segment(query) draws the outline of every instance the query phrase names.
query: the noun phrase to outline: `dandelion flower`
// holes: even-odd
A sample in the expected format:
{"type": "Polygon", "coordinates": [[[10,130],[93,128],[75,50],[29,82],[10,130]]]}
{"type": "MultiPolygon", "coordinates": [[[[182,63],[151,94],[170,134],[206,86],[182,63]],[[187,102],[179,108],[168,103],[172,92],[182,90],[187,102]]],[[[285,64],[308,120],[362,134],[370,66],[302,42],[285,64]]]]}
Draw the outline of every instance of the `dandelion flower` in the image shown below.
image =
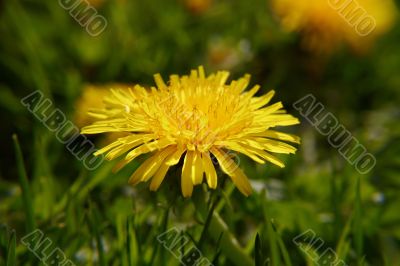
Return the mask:
{"type": "MultiPolygon", "coordinates": [[[[74,105],[75,112],[74,113],[74,118],[73,122],[80,128],[88,124],[94,123],[97,119],[89,114],[89,110],[96,108],[102,108],[103,104],[103,98],[107,96],[110,92],[110,88],[117,88],[120,90],[124,90],[128,91],[131,86],[130,84],[113,83],[111,84],[97,85],[91,84],[87,84],[82,88],[82,92],[80,96],[76,101],[74,105]]],[[[99,142],[100,146],[101,145],[108,142],[113,141],[120,137],[130,134],[126,132],[114,132],[106,135],[104,139],[103,137],[99,142]]]]}
{"type": "Polygon", "coordinates": [[[91,84],[87,84],[82,88],[82,92],[80,96],[75,103],[74,108],[75,109],[74,122],[78,127],[82,127],[95,121],[95,118],[88,114],[89,110],[95,108],[101,108],[103,105],[103,98],[109,94],[109,88],[116,88],[126,90],[132,86],[129,84],[124,84],[114,83],[116,84],[97,85],[91,84]]]}
{"type": "Polygon", "coordinates": [[[368,48],[378,36],[388,31],[393,24],[396,16],[396,7],[392,0],[383,0],[379,1],[373,0],[310,0],[304,1],[282,0],[272,0],[272,10],[279,16],[284,29],[291,32],[299,32],[302,36],[302,43],[305,49],[309,50],[316,53],[329,54],[343,44],[351,46],[355,51],[362,52],[368,48]]]}
{"type": "Polygon", "coordinates": [[[293,154],[296,149],[285,142],[299,143],[299,138],[293,135],[271,130],[274,126],[287,126],[299,123],[298,119],[286,113],[281,101],[267,106],[274,94],[274,90],[260,97],[255,96],[260,87],[258,85],[246,91],[250,78],[249,74],[227,84],[229,73],[222,71],[206,76],[203,68],[199,67],[188,75],[180,76],[171,74],[169,82],[165,83],[159,74],[155,75],[156,87],[152,87],[148,90],[138,85],[128,90],[112,89],[110,95],[104,99],[105,107],[90,112],[98,121],[82,129],[82,134],[94,134],[110,132],[126,132],[130,135],[118,139],[107,146],[97,151],[95,155],[105,154],[106,158],[110,160],[125,154],[124,158],[118,165],[118,169],[125,166],[140,155],[150,153],[150,157],[139,166],[129,179],[129,183],[133,185],[151,180],[150,190],[157,190],[171,167],[182,161],[181,186],[183,197],[190,197],[194,186],[201,184],[204,178],[210,188],[216,189],[218,178],[215,166],[217,164],[231,179],[239,190],[246,196],[251,194],[252,188],[246,176],[242,170],[230,156],[231,151],[243,154],[263,165],[267,161],[284,168],[284,163],[271,153],[293,154]]]}

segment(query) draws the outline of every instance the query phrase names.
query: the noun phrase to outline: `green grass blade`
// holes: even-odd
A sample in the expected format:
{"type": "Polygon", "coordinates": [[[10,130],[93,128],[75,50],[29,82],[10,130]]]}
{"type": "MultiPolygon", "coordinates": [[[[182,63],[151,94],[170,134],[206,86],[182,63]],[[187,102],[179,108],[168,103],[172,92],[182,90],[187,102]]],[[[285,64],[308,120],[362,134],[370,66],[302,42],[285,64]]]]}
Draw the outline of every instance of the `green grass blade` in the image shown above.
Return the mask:
{"type": "Polygon", "coordinates": [[[103,162],[102,166],[97,170],[93,176],[83,177],[78,178],[71,186],[69,190],[64,194],[62,198],[57,204],[55,208],[54,208],[56,213],[60,212],[64,209],[67,204],[69,199],[71,196],[79,200],[84,200],[88,195],[90,191],[102,182],[107,178],[110,177],[110,173],[112,172],[113,163],[103,162]]]}
{"type": "Polygon", "coordinates": [[[273,223],[271,221],[271,225],[274,230],[275,236],[273,237],[275,237],[277,241],[283,258],[286,266],[292,266],[292,263],[290,258],[289,253],[280,235],[277,231],[273,223]]]}
{"type": "Polygon", "coordinates": [[[215,211],[211,220],[208,232],[211,237],[217,240],[221,237],[221,243],[219,247],[224,255],[225,254],[234,265],[243,266],[252,265],[254,264],[252,259],[249,255],[245,253],[241,246],[240,246],[238,241],[231,232],[229,228],[223,220],[215,211]]]}
{"type": "Polygon", "coordinates": [[[127,241],[126,250],[127,254],[128,264],[129,266],[138,265],[138,260],[139,256],[137,239],[133,221],[134,217],[130,215],[127,219],[126,223],[127,241]]]}
{"type": "Polygon", "coordinates": [[[270,252],[272,264],[274,266],[278,266],[282,265],[280,259],[278,244],[278,241],[277,241],[275,232],[273,228],[272,223],[273,222],[269,221],[267,223],[267,228],[268,236],[270,247],[270,252]]]}
{"type": "Polygon", "coordinates": [[[350,249],[350,243],[348,239],[349,233],[350,235],[351,225],[353,220],[353,216],[351,216],[346,223],[345,227],[343,229],[339,239],[338,243],[336,247],[336,253],[339,259],[345,261],[348,253],[350,249]]]}
{"type": "Polygon", "coordinates": [[[255,257],[255,266],[263,266],[262,252],[262,248],[261,241],[259,234],[257,233],[255,240],[255,251],[254,249],[255,257]]]}
{"type": "Polygon", "coordinates": [[[26,170],[25,168],[22,154],[17,135],[15,133],[12,137],[14,142],[14,146],[16,155],[16,159],[18,171],[18,176],[22,191],[22,196],[25,210],[26,220],[26,227],[28,232],[32,232],[36,228],[35,224],[34,215],[33,203],[29,187],[29,183],[27,177],[26,170]]]}
{"type": "MultiPolygon", "coordinates": [[[[254,265],[254,261],[245,251],[240,245],[238,240],[235,237],[228,226],[217,212],[214,207],[209,223],[207,232],[210,237],[215,241],[220,241],[219,247],[222,253],[235,265],[241,266],[254,265]]],[[[210,210],[208,210],[203,206],[208,206],[204,198],[195,198],[196,195],[193,195],[193,202],[196,208],[196,210],[204,221],[206,223],[210,213],[210,210]]]]}
{"type": "Polygon", "coordinates": [[[100,232],[101,232],[99,226],[101,223],[101,219],[98,210],[96,206],[92,204],[91,204],[90,208],[89,219],[89,224],[91,228],[92,234],[95,240],[96,240],[96,244],[99,258],[99,265],[101,266],[105,266],[107,265],[105,257],[103,244],[100,232]]]}
{"type": "MultiPolygon", "coordinates": [[[[204,224],[200,238],[198,242],[198,248],[201,249],[202,249],[204,242],[206,238],[209,226],[211,222],[212,217],[215,209],[219,201],[219,197],[217,196],[212,203],[211,207],[209,210],[204,224]]],[[[212,197],[211,198],[212,200],[212,197]]]]}
{"type": "MultiPolygon", "coordinates": [[[[164,210],[164,211],[161,218],[160,225],[158,233],[158,235],[163,233],[167,231],[169,215],[169,208],[168,208],[164,210]]],[[[154,265],[158,254],[160,249],[160,246],[158,242],[153,249],[151,257],[151,265],[154,265]]],[[[165,252],[166,252],[165,248],[161,248],[161,250],[159,258],[161,264],[159,265],[166,265],[165,252]]],[[[153,242],[152,245],[153,247],[153,242]]]]}
{"type": "Polygon", "coordinates": [[[8,246],[7,257],[7,261],[6,265],[9,266],[15,266],[16,264],[16,236],[15,231],[12,231],[11,234],[8,246]]]}
{"type": "Polygon", "coordinates": [[[361,205],[360,178],[357,179],[356,188],[355,204],[354,215],[353,232],[355,240],[354,241],[355,248],[357,256],[357,265],[363,265],[363,235],[362,220],[361,205]]]}

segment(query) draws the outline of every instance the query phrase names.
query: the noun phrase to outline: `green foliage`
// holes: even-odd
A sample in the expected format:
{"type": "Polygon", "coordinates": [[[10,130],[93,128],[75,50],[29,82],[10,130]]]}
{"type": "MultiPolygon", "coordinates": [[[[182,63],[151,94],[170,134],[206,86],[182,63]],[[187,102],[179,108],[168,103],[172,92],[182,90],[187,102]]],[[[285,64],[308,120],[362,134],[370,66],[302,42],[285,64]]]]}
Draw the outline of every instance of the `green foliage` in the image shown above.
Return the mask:
{"type": "MultiPolygon", "coordinates": [[[[197,13],[187,7],[187,1],[121,1],[104,1],[95,8],[108,20],[106,31],[93,38],[55,1],[7,0],[0,3],[0,103],[2,152],[0,162],[0,265],[40,265],[39,260],[20,239],[39,228],[52,243],[52,249],[58,248],[77,265],[181,265],[176,256],[197,246],[203,256],[215,265],[318,265],[327,249],[331,248],[348,265],[400,265],[400,178],[400,127],[399,123],[400,77],[400,28],[398,22],[367,54],[357,55],[345,47],[326,59],[300,49],[300,35],[284,32],[269,7],[268,1],[215,1],[202,12],[197,13]],[[264,92],[273,88],[277,90],[277,100],[282,100],[290,113],[300,118],[300,114],[291,108],[291,103],[312,92],[378,160],[375,167],[369,174],[361,175],[303,118],[302,125],[289,129],[303,139],[296,156],[281,156],[287,166],[283,169],[268,165],[259,165],[241,156],[240,165],[252,181],[255,192],[247,198],[240,194],[228,178],[220,176],[218,189],[212,192],[201,186],[196,187],[192,200],[180,197],[179,170],[170,174],[157,193],[148,191],[148,183],[131,188],[126,181],[141,162],[140,158],[118,173],[112,172],[115,162],[105,162],[93,171],[87,170],[47,128],[20,103],[21,98],[36,90],[40,90],[73,121],[77,110],[76,104],[86,84],[132,83],[153,84],[152,75],[159,72],[164,76],[174,73],[182,74],[201,64],[210,72],[220,68],[229,69],[234,77],[247,73],[253,74],[252,83],[261,84],[264,92]],[[166,249],[156,238],[170,228],[178,228],[180,249],[166,249]],[[320,247],[308,243],[298,246],[292,240],[310,229],[324,244],[320,247]]],[[[109,140],[100,137],[91,139],[99,148],[109,140]]]]}

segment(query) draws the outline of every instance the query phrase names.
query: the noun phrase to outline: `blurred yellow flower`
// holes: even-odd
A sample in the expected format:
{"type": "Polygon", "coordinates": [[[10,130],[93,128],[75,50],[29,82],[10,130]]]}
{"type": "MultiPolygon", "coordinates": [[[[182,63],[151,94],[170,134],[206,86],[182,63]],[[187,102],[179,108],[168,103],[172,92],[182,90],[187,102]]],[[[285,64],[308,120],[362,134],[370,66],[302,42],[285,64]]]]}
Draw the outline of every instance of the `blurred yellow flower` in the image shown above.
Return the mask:
{"type": "Polygon", "coordinates": [[[192,195],[193,187],[202,183],[204,175],[209,187],[215,189],[217,185],[217,175],[213,161],[214,157],[223,171],[229,176],[240,191],[246,196],[250,194],[252,189],[246,176],[229,155],[230,150],[244,154],[259,163],[270,162],[284,168],[284,163],[269,152],[289,154],[294,153],[296,149],[282,141],[299,143],[300,139],[292,135],[271,130],[274,126],[285,126],[299,123],[298,119],[286,113],[281,102],[267,106],[274,94],[273,90],[260,97],[254,97],[260,87],[255,85],[250,91],[245,91],[250,79],[248,75],[226,84],[230,72],[222,71],[206,76],[203,68],[199,67],[188,75],[181,76],[171,75],[167,85],[158,73],[155,77],[156,86],[148,90],[138,85],[129,90],[113,89],[104,100],[105,108],[93,110],[90,114],[99,120],[81,130],[83,134],[95,134],[107,132],[129,132],[128,136],[120,138],[107,146],[97,151],[95,155],[106,153],[106,158],[110,160],[127,153],[118,168],[123,167],[140,155],[148,153],[153,153],[130,177],[129,183],[134,184],[147,181],[151,178],[150,191],[158,189],[170,167],[179,163],[180,159],[184,156],[181,178],[181,187],[184,198],[192,195]]]}
{"type": "Polygon", "coordinates": [[[88,114],[89,110],[95,108],[102,108],[104,104],[102,99],[107,96],[110,92],[110,88],[116,88],[126,90],[130,87],[134,87],[131,85],[114,83],[116,84],[107,84],[101,85],[87,84],[82,88],[82,92],[80,96],[75,103],[75,111],[74,122],[78,127],[82,127],[95,121],[93,117],[88,114]]]}
{"type": "Polygon", "coordinates": [[[392,0],[306,0],[302,1],[284,0],[272,0],[272,10],[280,17],[283,28],[288,31],[295,31],[301,33],[303,45],[305,49],[318,53],[330,53],[336,49],[342,44],[350,45],[356,51],[361,52],[369,48],[375,39],[390,29],[397,14],[396,7],[392,0]]]}
{"type": "Polygon", "coordinates": [[[88,4],[89,3],[92,6],[96,8],[99,8],[103,6],[104,2],[104,0],[86,0],[88,4]]]}
{"type": "MultiPolygon", "coordinates": [[[[89,110],[96,108],[103,108],[104,106],[103,100],[110,92],[110,88],[117,88],[123,90],[128,90],[128,88],[133,87],[133,85],[113,83],[113,84],[96,85],[92,84],[88,84],[83,87],[81,96],[77,100],[75,103],[74,122],[77,127],[81,128],[86,125],[91,124],[97,120],[93,116],[89,115],[89,110]]],[[[118,138],[126,136],[129,133],[123,132],[111,132],[113,133],[106,134],[105,137],[99,140],[99,145],[103,145],[105,143],[116,140],[118,138]]]]}
{"type": "Polygon", "coordinates": [[[213,0],[184,0],[185,7],[191,12],[194,14],[201,14],[207,11],[212,6],[213,0]]]}

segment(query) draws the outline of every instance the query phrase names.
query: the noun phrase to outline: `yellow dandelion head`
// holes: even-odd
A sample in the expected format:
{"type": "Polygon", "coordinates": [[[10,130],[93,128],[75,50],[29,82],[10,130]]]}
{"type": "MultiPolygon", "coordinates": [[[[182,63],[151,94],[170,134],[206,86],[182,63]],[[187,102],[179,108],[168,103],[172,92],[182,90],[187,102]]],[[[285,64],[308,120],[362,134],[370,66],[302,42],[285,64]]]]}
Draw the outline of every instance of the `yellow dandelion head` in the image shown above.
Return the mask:
{"type": "Polygon", "coordinates": [[[299,143],[299,137],[271,130],[274,126],[285,126],[299,123],[298,119],[286,113],[281,102],[267,106],[274,94],[274,90],[260,97],[255,96],[260,87],[258,85],[246,91],[250,78],[249,74],[227,84],[229,73],[222,71],[206,76],[201,66],[186,76],[171,75],[167,85],[159,74],[155,75],[156,86],[148,90],[138,85],[128,90],[113,89],[108,97],[104,98],[105,108],[93,110],[89,113],[99,120],[81,130],[83,134],[94,134],[108,132],[128,132],[128,136],[119,139],[97,151],[96,155],[105,153],[106,158],[111,160],[126,153],[125,157],[117,167],[123,167],[142,154],[151,153],[150,157],[133,173],[129,181],[132,185],[151,179],[150,190],[157,190],[171,166],[176,165],[183,158],[181,181],[182,193],[186,198],[192,194],[193,186],[203,183],[204,176],[209,188],[216,188],[218,179],[215,168],[214,157],[222,170],[228,175],[243,194],[247,195],[251,194],[251,187],[246,176],[230,156],[230,151],[241,153],[260,163],[270,162],[284,168],[284,163],[270,153],[294,153],[296,149],[283,141],[299,143]]]}
{"type": "Polygon", "coordinates": [[[377,37],[389,30],[392,25],[397,14],[395,3],[391,0],[313,0],[300,1],[284,0],[272,0],[272,7],[274,11],[280,18],[282,27],[288,31],[293,31],[300,32],[303,36],[303,46],[308,50],[318,53],[329,53],[333,51],[342,44],[347,44],[357,51],[362,51],[368,48],[377,37]]]}

